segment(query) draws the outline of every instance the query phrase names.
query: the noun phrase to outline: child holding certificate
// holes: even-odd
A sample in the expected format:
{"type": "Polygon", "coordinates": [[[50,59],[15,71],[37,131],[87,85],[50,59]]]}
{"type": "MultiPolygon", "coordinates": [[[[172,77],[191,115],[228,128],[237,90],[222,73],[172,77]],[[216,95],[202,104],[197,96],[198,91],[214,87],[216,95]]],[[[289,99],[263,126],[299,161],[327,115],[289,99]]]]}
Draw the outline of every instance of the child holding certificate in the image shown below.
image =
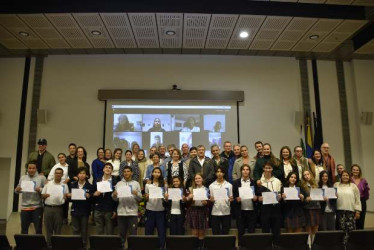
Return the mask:
{"type": "Polygon", "coordinates": [[[136,180],[132,180],[133,170],[130,166],[125,166],[122,172],[123,178],[116,185],[115,190],[112,195],[113,199],[118,202],[117,213],[118,226],[122,244],[124,247],[125,243],[127,234],[132,235],[137,235],[138,215],[138,203],[142,198],[141,190],[140,185],[136,180]]]}
{"type": "Polygon", "coordinates": [[[269,161],[264,164],[263,169],[263,174],[260,180],[261,186],[257,190],[257,194],[260,204],[262,203],[261,210],[261,217],[262,233],[272,233],[275,240],[276,240],[280,234],[281,222],[282,215],[281,214],[281,207],[279,201],[281,198],[280,194],[282,186],[281,181],[273,176],[273,164],[269,161]]]}
{"type": "Polygon", "coordinates": [[[178,176],[174,176],[171,181],[171,185],[168,189],[172,188],[174,190],[180,191],[178,199],[172,199],[169,195],[169,191],[166,195],[165,193],[165,198],[168,202],[167,210],[168,212],[168,218],[170,231],[170,235],[184,235],[184,228],[185,208],[185,203],[186,199],[185,194],[185,190],[180,177],[178,176]]]}
{"type": "Polygon", "coordinates": [[[71,189],[72,193],[67,195],[72,199],[71,214],[71,221],[74,234],[82,236],[84,246],[86,246],[87,241],[88,221],[89,216],[91,212],[91,196],[94,191],[94,187],[88,182],[87,177],[87,171],[85,167],[80,167],[78,170],[78,181],[71,184],[71,189]],[[77,192],[77,197],[73,194],[76,190],[80,190],[77,192]],[[82,197],[78,196],[81,193],[83,193],[82,197]]]}
{"type": "MultiPolygon", "coordinates": [[[[336,230],[335,226],[335,222],[336,204],[337,199],[330,199],[325,196],[324,199],[325,200],[320,202],[321,206],[321,220],[319,226],[319,230],[321,231],[325,231],[336,230]]],[[[320,174],[318,186],[323,189],[332,188],[333,186],[329,177],[327,171],[322,171],[320,174]]]]}
{"type": "Polygon", "coordinates": [[[250,179],[251,171],[251,167],[247,164],[243,164],[240,169],[241,174],[241,178],[236,179],[233,183],[234,209],[235,212],[238,231],[239,246],[242,246],[242,236],[244,235],[246,227],[248,229],[248,233],[254,233],[255,229],[256,221],[256,211],[257,203],[256,205],[257,197],[253,195],[255,183],[254,180],[250,179]],[[251,199],[247,197],[241,197],[241,192],[247,193],[251,193],[253,198],[251,199]]]}
{"type": "Polygon", "coordinates": [[[223,178],[226,174],[226,170],[222,166],[218,166],[215,171],[216,177],[216,181],[209,185],[210,195],[210,201],[214,204],[211,213],[211,223],[212,231],[213,235],[227,235],[229,232],[231,222],[230,209],[230,204],[233,200],[232,185],[227,181],[223,178]]]}
{"type": "Polygon", "coordinates": [[[165,184],[164,183],[164,178],[161,170],[159,167],[155,167],[152,171],[151,176],[150,183],[147,183],[145,187],[145,197],[147,201],[145,214],[146,218],[145,227],[145,235],[153,235],[154,229],[157,228],[159,239],[159,244],[160,249],[163,249],[165,245],[166,236],[165,213],[165,209],[164,198],[150,198],[150,190],[153,188],[164,188],[165,184]]]}
{"type": "Polygon", "coordinates": [[[299,183],[298,172],[290,172],[287,176],[285,180],[285,185],[283,189],[282,196],[283,200],[284,222],[284,226],[287,230],[288,233],[293,233],[302,232],[302,229],[305,225],[305,217],[303,207],[304,195],[300,192],[300,188],[298,184],[299,183]],[[288,193],[284,190],[289,190],[297,193],[297,197],[293,197],[292,193],[288,193]]]}
{"type": "Polygon", "coordinates": [[[304,193],[305,199],[304,209],[306,221],[306,230],[309,234],[308,243],[310,247],[313,243],[315,234],[318,230],[319,225],[320,221],[320,202],[315,200],[313,201],[310,196],[311,189],[313,188],[317,188],[318,187],[311,172],[309,170],[305,170],[303,173],[301,185],[302,192],[304,193]]]}
{"type": "Polygon", "coordinates": [[[112,199],[112,194],[117,183],[116,179],[112,177],[113,165],[107,161],[104,165],[102,178],[99,178],[95,184],[94,203],[94,217],[96,228],[96,235],[113,235],[113,224],[112,220],[116,217],[117,206],[117,202],[112,199]],[[102,188],[104,182],[108,182],[108,183],[112,191],[103,189],[102,188]]]}
{"type": "Polygon", "coordinates": [[[187,197],[187,201],[191,201],[191,205],[187,211],[186,225],[190,227],[193,235],[199,238],[199,249],[203,249],[204,238],[205,236],[205,231],[208,226],[209,209],[208,207],[209,203],[208,198],[208,190],[203,184],[204,179],[202,173],[196,173],[192,181],[192,185],[189,189],[189,194],[187,197]],[[198,200],[194,198],[194,190],[203,190],[206,195],[205,199],[198,200]]]}

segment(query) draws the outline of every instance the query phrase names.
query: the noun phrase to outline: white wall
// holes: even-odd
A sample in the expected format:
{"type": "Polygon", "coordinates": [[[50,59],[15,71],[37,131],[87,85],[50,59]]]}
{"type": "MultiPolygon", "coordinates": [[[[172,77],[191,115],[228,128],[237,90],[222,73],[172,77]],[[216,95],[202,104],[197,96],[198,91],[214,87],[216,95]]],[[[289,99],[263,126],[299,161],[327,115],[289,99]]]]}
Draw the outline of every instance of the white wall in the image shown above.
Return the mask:
{"type": "Polygon", "coordinates": [[[72,141],[87,148],[90,160],[94,159],[97,147],[101,145],[103,120],[104,104],[97,99],[98,89],[170,89],[172,84],[176,83],[181,88],[187,90],[211,89],[226,90],[243,90],[245,94],[245,101],[240,108],[241,134],[241,143],[250,145],[251,154],[254,155],[253,144],[257,139],[272,143],[274,152],[278,156],[280,147],[284,145],[294,146],[299,143],[299,132],[293,125],[293,112],[300,109],[300,86],[298,61],[292,58],[243,57],[227,56],[147,55],[122,55],[118,56],[50,56],[45,59],[40,108],[48,110],[49,117],[47,125],[39,125],[38,135],[48,138],[50,151],[55,154],[61,151],[66,151],[68,143],[72,141]]]}

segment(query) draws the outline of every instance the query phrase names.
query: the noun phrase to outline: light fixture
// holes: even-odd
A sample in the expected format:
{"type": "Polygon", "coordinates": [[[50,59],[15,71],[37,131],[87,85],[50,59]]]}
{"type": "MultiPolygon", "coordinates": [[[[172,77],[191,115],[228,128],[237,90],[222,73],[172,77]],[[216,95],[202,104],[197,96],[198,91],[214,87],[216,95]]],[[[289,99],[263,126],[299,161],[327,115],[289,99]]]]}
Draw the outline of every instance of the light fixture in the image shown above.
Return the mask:
{"type": "Polygon", "coordinates": [[[249,34],[247,31],[244,31],[240,32],[239,36],[242,38],[246,38],[250,35],[249,34]]]}
{"type": "Polygon", "coordinates": [[[91,33],[92,35],[97,36],[101,35],[102,33],[100,31],[96,30],[92,30],[91,33]]]}
{"type": "Polygon", "coordinates": [[[21,31],[18,33],[20,36],[27,37],[29,36],[29,33],[27,32],[21,31]]]}
{"type": "Polygon", "coordinates": [[[172,30],[169,30],[164,33],[169,36],[173,36],[177,33],[176,32],[172,30]]]}
{"type": "Polygon", "coordinates": [[[309,38],[309,39],[314,40],[315,40],[319,39],[319,35],[315,34],[314,35],[310,35],[309,38]]]}

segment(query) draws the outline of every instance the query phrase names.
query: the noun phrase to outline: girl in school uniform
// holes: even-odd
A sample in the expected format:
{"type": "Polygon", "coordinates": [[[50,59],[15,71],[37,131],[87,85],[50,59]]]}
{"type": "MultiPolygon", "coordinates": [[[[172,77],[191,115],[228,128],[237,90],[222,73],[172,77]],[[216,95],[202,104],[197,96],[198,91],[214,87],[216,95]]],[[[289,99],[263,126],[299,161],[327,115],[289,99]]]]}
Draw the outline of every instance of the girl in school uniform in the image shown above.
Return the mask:
{"type": "Polygon", "coordinates": [[[303,193],[305,198],[304,201],[304,210],[306,221],[306,230],[309,234],[308,242],[309,246],[311,246],[314,240],[315,233],[319,230],[318,229],[320,221],[320,210],[321,208],[320,203],[321,202],[312,200],[310,196],[310,192],[312,188],[318,188],[318,186],[314,179],[314,178],[311,172],[307,170],[306,169],[303,173],[301,186],[301,190],[303,193]]]}
{"type": "Polygon", "coordinates": [[[290,172],[287,176],[285,180],[285,187],[290,188],[299,188],[299,200],[287,200],[287,195],[285,194],[283,189],[282,193],[284,217],[284,225],[288,233],[302,232],[302,229],[305,225],[305,219],[303,207],[304,195],[300,191],[298,172],[290,172]]]}
{"type": "MultiPolygon", "coordinates": [[[[324,197],[324,201],[320,201],[321,207],[321,214],[319,228],[320,231],[326,231],[335,230],[335,224],[336,218],[335,220],[336,208],[336,199],[329,199],[326,197],[324,197]]],[[[324,189],[333,187],[333,186],[330,179],[329,181],[329,177],[327,171],[322,171],[319,178],[318,187],[324,189]]]]}
{"type": "Polygon", "coordinates": [[[171,183],[170,188],[177,188],[181,190],[181,199],[179,200],[168,200],[170,195],[166,194],[165,193],[165,198],[168,202],[168,218],[170,229],[170,235],[184,235],[185,231],[184,229],[185,211],[185,203],[186,199],[185,194],[185,190],[181,180],[179,176],[174,176],[172,179],[171,183]]]}
{"type": "Polygon", "coordinates": [[[145,197],[147,202],[145,215],[146,219],[145,224],[145,235],[153,235],[154,229],[157,228],[159,239],[159,244],[160,249],[164,249],[166,236],[165,209],[165,200],[162,198],[155,198],[149,199],[149,190],[152,188],[164,188],[165,184],[161,169],[156,167],[152,170],[150,182],[151,183],[147,183],[145,187],[145,197]]]}
{"type": "Polygon", "coordinates": [[[229,232],[231,221],[230,208],[230,204],[233,200],[232,185],[227,181],[223,178],[226,174],[226,170],[222,166],[218,166],[215,171],[216,177],[216,181],[209,185],[210,195],[210,201],[214,204],[211,213],[211,224],[213,235],[227,235],[229,232]],[[225,189],[227,193],[227,199],[223,200],[216,200],[214,196],[214,189],[225,189]]]}
{"type": "Polygon", "coordinates": [[[204,179],[202,173],[196,173],[192,181],[192,185],[189,189],[189,193],[187,197],[187,202],[190,201],[190,206],[188,210],[187,209],[186,226],[190,226],[193,235],[199,238],[199,249],[203,249],[203,245],[205,236],[205,231],[208,227],[209,207],[209,200],[194,200],[193,191],[195,189],[203,189],[207,194],[207,199],[209,198],[208,191],[209,191],[203,184],[204,179]]]}

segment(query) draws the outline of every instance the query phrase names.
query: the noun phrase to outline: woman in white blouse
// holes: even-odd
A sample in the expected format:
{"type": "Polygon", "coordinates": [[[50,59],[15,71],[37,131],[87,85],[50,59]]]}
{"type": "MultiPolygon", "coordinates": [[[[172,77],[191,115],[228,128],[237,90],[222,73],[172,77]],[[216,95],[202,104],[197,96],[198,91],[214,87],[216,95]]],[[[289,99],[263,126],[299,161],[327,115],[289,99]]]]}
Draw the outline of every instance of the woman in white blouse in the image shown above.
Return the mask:
{"type": "Polygon", "coordinates": [[[346,234],[344,238],[344,243],[346,243],[348,239],[348,233],[356,229],[355,220],[358,220],[360,217],[361,207],[360,194],[358,189],[355,184],[350,182],[350,176],[347,170],[343,170],[341,177],[341,181],[334,184],[337,189],[337,228],[344,231],[346,234]]]}
{"type": "Polygon", "coordinates": [[[113,167],[112,176],[114,176],[118,182],[119,180],[120,182],[119,169],[120,171],[120,166],[122,155],[122,149],[118,148],[116,148],[113,153],[112,159],[108,161],[107,162],[111,163],[113,167]]]}

